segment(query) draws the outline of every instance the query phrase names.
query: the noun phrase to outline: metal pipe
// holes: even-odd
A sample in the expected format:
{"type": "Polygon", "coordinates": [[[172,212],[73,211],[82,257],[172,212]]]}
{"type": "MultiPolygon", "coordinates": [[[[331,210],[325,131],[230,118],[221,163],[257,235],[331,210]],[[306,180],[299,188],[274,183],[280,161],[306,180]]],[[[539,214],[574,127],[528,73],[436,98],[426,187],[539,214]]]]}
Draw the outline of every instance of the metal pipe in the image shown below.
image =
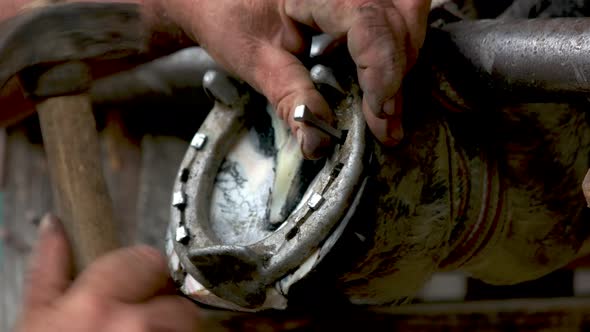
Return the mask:
{"type": "Polygon", "coordinates": [[[521,102],[537,102],[567,100],[578,97],[587,98],[590,92],[590,19],[582,18],[556,18],[506,21],[492,20],[463,21],[446,25],[441,30],[432,32],[430,43],[430,54],[435,70],[443,74],[457,94],[471,103],[481,104],[496,100],[513,100],[521,102]]]}

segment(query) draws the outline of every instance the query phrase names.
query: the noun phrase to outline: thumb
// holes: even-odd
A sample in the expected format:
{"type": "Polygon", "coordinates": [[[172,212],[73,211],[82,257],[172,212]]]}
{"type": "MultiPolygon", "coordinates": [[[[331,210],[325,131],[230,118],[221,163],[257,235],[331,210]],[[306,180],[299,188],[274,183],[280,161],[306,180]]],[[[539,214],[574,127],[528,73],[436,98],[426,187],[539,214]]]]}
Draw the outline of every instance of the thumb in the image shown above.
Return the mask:
{"type": "Polygon", "coordinates": [[[49,215],[45,215],[42,220],[39,227],[39,235],[38,242],[31,258],[30,264],[27,274],[25,289],[25,308],[30,309],[36,307],[45,306],[51,303],[55,299],[61,296],[71,283],[72,261],[70,249],[69,245],[62,227],[60,223],[55,216],[49,215]]]}
{"type": "Polygon", "coordinates": [[[271,102],[280,118],[288,122],[292,133],[299,139],[302,152],[306,158],[316,159],[325,155],[332,142],[327,134],[316,128],[304,123],[298,122],[293,119],[295,108],[299,105],[304,104],[319,118],[332,125],[334,120],[333,114],[325,100],[316,89],[312,81],[308,70],[294,55],[281,48],[268,44],[263,44],[256,48],[256,56],[252,57],[254,63],[250,66],[244,66],[236,73],[255,87],[271,102]]]}

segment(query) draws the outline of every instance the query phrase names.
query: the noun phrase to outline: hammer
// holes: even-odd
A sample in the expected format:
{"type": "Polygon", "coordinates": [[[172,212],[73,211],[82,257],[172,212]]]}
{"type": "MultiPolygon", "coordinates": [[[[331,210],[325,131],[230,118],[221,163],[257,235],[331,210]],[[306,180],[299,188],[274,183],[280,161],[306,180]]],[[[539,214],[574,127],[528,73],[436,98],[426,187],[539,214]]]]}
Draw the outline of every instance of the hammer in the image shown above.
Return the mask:
{"type": "Polygon", "coordinates": [[[0,24],[0,89],[8,86],[15,81],[19,83],[26,97],[34,103],[39,116],[55,199],[58,214],[62,221],[73,250],[75,269],[79,272],[101,255],[119,247],[121,243],[117,235],[112,206],[103,172],[97,131],[89,91],[93,81],[106,73],[96,70],[96,63],[106,64],[101,69],[122,68],[113,65],[125,57],[125,63],[136,65],[173,52],[185,45],[176,38],[172,48],[154,48],[153,41],[154,29],[148,25],[140,7],[132,4],[112,3],[69,3],[36,8],[0,24]]]}

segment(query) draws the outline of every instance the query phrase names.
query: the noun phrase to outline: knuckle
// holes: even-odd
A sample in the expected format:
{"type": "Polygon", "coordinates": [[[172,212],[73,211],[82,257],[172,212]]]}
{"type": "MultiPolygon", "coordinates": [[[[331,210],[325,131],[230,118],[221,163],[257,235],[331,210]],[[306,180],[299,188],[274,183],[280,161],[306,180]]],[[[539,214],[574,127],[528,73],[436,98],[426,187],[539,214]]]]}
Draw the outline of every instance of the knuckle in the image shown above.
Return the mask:
{"type": "Polygon", "coordinates": [[[392,25],[392,20],[398,20],[399,13],[398,11],[391,1],[386,1],[372,0],[374,1],[369,1],[362,4],[356,9],[358,17],[364,22],[369,24],[373,24],[378,23],[379,25],[383,25],[387,26],[392,25]]]}
{"type": "Polygon", "coordinates": [[[386,38],[388,43],[402,44],[406,42],[408,30],[405,18],[394,4],[390,1],[370,1],[363,4],[357,8],[359,23],[363,28],[368,39],[373,39],[381,44],[386,38]]]}
{"type": "Polygon", "coordinates": [[[307,88],[302,88],[292,87],[284,90],[279,94],[275,95],[271,100],[272,104],[279,117],[284,120],[291,122],[291,118],[295,109],[298,104],[305,104],[307,97],[315,93],[315,88],[311,87],[307,88]]]}
{"type": "Polygon", "coordinates": [[[376,34],[382,34],[385,32],[389,33],[391,32],[388,20],[385,13],[383,8],[379,5],[374,3],[366,3],[359,7],[357,11],[360,22],[365,28],[369,32],[376,34]]]}
{"type": "Polygon", "coordinates": [[[292,101],[294,100],[293,95],[295,93],[291,93],[281,97],[273,106],[275,107],[275,110],[280,119],[287,121],[290,121],[290,117],[293,111],[292,101]]]}
{"type": "Polygon", "coordinates": [[[282,70],[270,73],[264,77],[266,89],[264,91],[268,98],[275,107],[277,107],[286,101],[293,100],[301,88],[307,85],[308,82],[301,82],[300,76],[294,76],[293,73],[299,74],[301,70],[300,65],[297,61],[289,61],[282,66],[282,70]]]}

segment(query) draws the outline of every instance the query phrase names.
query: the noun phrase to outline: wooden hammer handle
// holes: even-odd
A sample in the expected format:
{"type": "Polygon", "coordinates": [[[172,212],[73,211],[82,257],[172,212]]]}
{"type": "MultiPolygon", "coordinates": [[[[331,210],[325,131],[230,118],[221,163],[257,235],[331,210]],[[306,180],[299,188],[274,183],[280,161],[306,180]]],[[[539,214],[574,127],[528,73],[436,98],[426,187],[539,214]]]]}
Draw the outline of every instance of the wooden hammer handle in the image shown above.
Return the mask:
{"type": "Polygon", "coordinates": [[[76,272],[80,271],[101,255],[119,247],[119,242],[115,228],[112,205],[102,168],[98,135],[89,97],[84,95],[64,96],[50,98],[37,104],[41,127],[58,214],[63,223],[73,250],[76,272]]]}

